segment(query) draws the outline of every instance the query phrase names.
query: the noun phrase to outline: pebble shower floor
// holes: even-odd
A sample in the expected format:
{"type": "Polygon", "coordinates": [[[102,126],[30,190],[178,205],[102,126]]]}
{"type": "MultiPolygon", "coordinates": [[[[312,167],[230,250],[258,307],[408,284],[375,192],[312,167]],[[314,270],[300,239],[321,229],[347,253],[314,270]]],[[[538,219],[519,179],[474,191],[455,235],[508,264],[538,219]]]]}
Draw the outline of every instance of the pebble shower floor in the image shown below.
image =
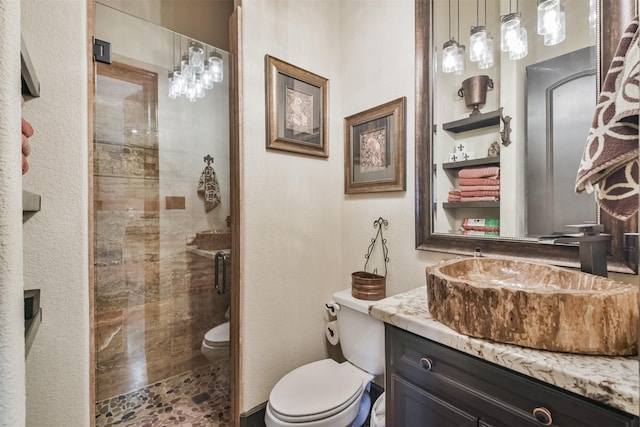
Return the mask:
{"type": "Polygon", "coordinates": [[[228,358],[220,361],[171,377],[126,394],[112,397],[96,403],[96,427],[110,427],[114,426],[131,427],[149,427],[180,426],[203,427],[207,426],[230,427],[230,363],[228,358]]]}

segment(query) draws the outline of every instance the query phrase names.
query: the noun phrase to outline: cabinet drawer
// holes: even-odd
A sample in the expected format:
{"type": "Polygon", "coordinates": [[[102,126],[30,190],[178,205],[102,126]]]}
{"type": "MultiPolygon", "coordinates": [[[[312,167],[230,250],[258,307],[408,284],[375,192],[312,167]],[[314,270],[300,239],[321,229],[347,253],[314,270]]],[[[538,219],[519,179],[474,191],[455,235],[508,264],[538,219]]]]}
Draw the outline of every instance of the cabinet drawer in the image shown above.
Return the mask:
{"type": "Polygon", "coordinates": [[[478,413],[487,425],[542,425],[533,414],[536,408],[545,408],[550,414],[554,426],[638,426],[638,418],[558,388],[418,336],[390,325],[386,324],[387,356],[387,375],[395,374],[424,389],[435,396],[447,401],[459,401],[478,413]]]}

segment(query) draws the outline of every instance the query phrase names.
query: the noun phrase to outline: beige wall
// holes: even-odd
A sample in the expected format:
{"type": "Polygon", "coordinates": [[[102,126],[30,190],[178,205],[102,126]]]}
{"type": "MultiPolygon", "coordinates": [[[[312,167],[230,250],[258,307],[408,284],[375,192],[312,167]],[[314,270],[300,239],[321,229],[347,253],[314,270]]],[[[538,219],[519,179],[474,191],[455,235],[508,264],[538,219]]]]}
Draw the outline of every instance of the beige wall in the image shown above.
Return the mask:
{"type": "Polygon", "coordinates": [[[18,207],[22,199],[21,189],[22,183],[20,161],[20,102],[19,83],[20,64],[17,53],[20,49],[20,3],[12,0],[0,0],[0,77],[0,91],[3,95],[0,99],[0,169],[0,269],[0,427],[10,427],[24,425],[25,419],[25,390],[24,329],[22,304],[23,294],[23,249],[22,228],[18,207]]]}
{"type": "Polygon", "coordinates": [[[325,357],[324,321],[325,317],[323,306],[333,292],[350,286],[350,273],[362,269],[367,246],[374,234],[373,221],[381,215],[390,222],[384,236],[388,239],[390,261],[387,288],[389,295],[424,284],[424,266],[443,257],[414,250],[414,170],[413,115],[414,69],[413,0],[315,2],[244,0],[243,5],[243,130],[243,249],[243,316],[241,328],[243,347],[242,362],[243,376],[241,413],[267,400],[271,388],[284,373],[307,362],[325,357]],[[330,82],[330,158],[325,160],[265,151],[264,57],[266,53],[328,78],[330,82]],[[343,118],[402,96],[407,96],[407,192],[345,196],[343,184],[344,171],[343,118]]]}
{"type": "Polygon", "coordinates": [[[321,358],[325,355],[323,304],[344,285],[340,277],[341,259],[341,224],[340,213],[342,196],[341,97],[339,45],[339,9],[337,0],[308,2],[251,0],[243,2],[242,84],[244,96],[241,106],[244,138],[243,143],[242,177],[244,188],[242,196],[242,291],[241,300],[243,317],[240,325],[243,347],[242,362],[242,412],[266,400],[273,384],[293,367],[321,358]],[[326,159],[265,150],[265,54],[271,55],[330,79],[329,112],[329,131],[330,157],[326,159]]]}
{"type": "Polygon", "coordinates": [[[134,1],[128,0],[100,0],[99,2],[138,17],[185,35],[225,50],[229,51],[228,24],[228,19],[233,10],[233,0],[138,0],[134,1]]]}
{"type": "Polygon", "coordinates": [[[86,426],[90,422],[89,389],[90,366],[89,361],[88,229],[87,60],[87,8],[85,0],[58,0],[46,2],[23,0],[22,5],[22,32],[41,85],[41,97],[28,102],[23,112],[36,130],[32,140],[33,153],[30,157],[31,169],[24,178],[24,188],[42,195],[42,210],[24,224],[24,288],[40,288],[43,319],[27,360],[26,373],[27,407],[27,425],[36,427],[61,426],[86,426]]]}

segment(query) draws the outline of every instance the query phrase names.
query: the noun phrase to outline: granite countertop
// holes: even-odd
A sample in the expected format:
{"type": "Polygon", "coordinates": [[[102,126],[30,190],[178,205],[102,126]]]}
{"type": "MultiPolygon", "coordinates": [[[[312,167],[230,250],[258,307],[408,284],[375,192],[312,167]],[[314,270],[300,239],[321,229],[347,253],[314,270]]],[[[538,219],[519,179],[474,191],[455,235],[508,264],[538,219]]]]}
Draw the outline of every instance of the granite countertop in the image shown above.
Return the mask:
{"type": "Polygon", "coordinates": [[[426,286],[421,286],[412,290],[374,302],[370,307],[370,313],[373,317],[423,337],[512,370],[635,415],[640,415],[639,361],[637,357],[611,357],[579,355],[538,350],[474,338],[460,334],[431,318],[426,301],[426,286]]]}
{"type": "Polygon", "coordinates": [[[221,249],[213,250],[199,249],[195,246],[187,245],[186,250],[189,254],[190,253],[201,256],[215,261],[215,257],[218,252],[224,252],[228,259],[230,255],[230,249],[219,250],[221,249]]]}

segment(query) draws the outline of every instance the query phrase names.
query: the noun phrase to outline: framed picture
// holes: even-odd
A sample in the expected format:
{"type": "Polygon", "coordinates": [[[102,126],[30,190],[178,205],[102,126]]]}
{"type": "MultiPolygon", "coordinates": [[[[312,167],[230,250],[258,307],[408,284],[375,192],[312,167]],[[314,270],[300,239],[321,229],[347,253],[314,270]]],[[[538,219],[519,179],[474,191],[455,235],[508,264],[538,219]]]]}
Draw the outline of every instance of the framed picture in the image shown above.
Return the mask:
{"type": "Polygon", "coordinates": [[[266,54],[267,114],[267,149],[281,150],[325,158],[329,156],[327,115],[328,95],[328,79],[322,77],[270,56],[266,54]]]}
{"type": "Polygon", "coordinates": [[[405,136],[405,98],[403,97],[384,104],[345,118],[345,194],[394,191],[406,191],[406,176],[405,165],[406,161],[405,136]]]}

